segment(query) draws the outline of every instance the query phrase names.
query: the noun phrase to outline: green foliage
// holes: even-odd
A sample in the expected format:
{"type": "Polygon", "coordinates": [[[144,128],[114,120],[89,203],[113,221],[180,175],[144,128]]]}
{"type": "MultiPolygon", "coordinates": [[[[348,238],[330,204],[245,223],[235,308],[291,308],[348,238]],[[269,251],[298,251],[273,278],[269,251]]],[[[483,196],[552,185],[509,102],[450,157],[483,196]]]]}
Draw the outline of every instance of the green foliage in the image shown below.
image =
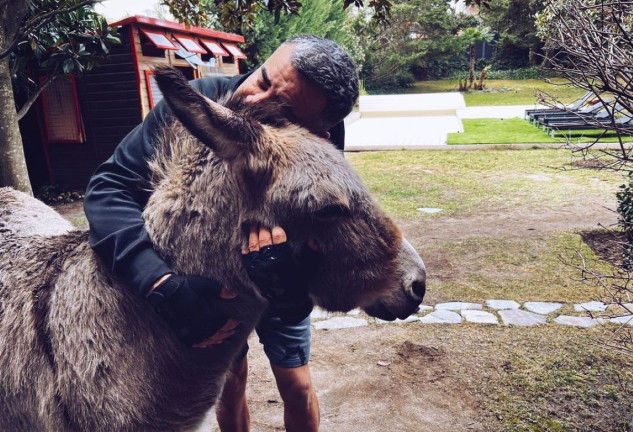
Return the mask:
{"type": "Polygon", "coordinates": [[[456,58],[463,50],[463,46],[455,35],[459,24],[457,17],[453,14],[446,0],[399,0],[392,5],[390,25],[383,28],[372,27],[362,13],[357,15],[352,25],[356,34],[358,34],[365,49],[365,65],[361,74],[368,90],[393,90],[411,85],[417,79],[427,79],[445,75],[453,68],[456,58]]]}
{"type": "Polygon", "coordinates": [[[629,182],[620,186],[620,191],[616,193],[616,197],[618,204],[617,208],[618,216],[618,223],[625,233],[627,242],[624,246],[624,257],[623,261],[625,266],[629,269],[633,268],[633,173],[629,172],[629,182]]]}
{"type": "MultiPolygon", "coordinates": [[[[228,29],[235,31],[245,28],[253,28],[261,17],[260,11],[265,10],[274,18],[274,23],[278,24],[282,18],[297,14],[304,9],[306,3],[295,0],[161,0],[161,4],[167,6],[174,17],[180,22],[191,25],[207,26],[216,22],[228,29]]],[[[369,0],[366,5],[372,12],[372,20],[376,23],[387,24],[390,14],[391,2],[387,0],[369,0]]],[[[347,9],[351,4],[359,8],[365,6],[364,0],[332,0],[343,9],[347,9]]],[[[478,4],[482,0],[469,0],[478,4]]]]}
{"type": "Polygon", "coordinates": [[[500,69],[511,69],[532,66],[541,63],[539,56],[542,52],[543,44],[538,37],[535,22],[535,15],[544,9],[544,4],[543,0],[495,0],[488,9],[482,9],[479,14],[484,24],[490,28],[499,35],[497,43],[497,50],[492,62],[493,67],[500,69]]]}
{"type": "MultiPolygon", "coordinates": [[[[493,80],[497,79],[506,80],[517,80],[540,79],[547,77],[553,77],[553,73],[549,70],[545,70],[540,67],[528,67],[526,68],[515,69],[497,70],[491,68],[487,74],[487,80],[493,80]]],[[[461,71],[453,73],[450,77],[450,79],[458,79],[463,78],[465,72],[461,71]]]]}
{"type": "MultiPolygon", "coordinates": [[[[32,27],[25,32],[22,38],[10,55],[14,90],[18,96],[24,98],[36,91],[39,85],[34,75],[51,77],[59,75],[71,74],[78,75],[90,70],[106,59],[112,45],[120,42],[115,29],[108,27],[105,18],[95,12],[89,4],[74,11],[57,15],[40,26],[32,27]]],[[[40,0],[29,2],[29,12],[22,22],[26,23],[52,11],[66,9],[81,2],[77,0],[40,0]]]]}
{"type": "Polygon", "coordinates": [[[287,16],[281,16],[278,23],[274,24],[274,17],[264,9],[259,11],[253,27],[249,28],[245,26],[241,29],[249,45],[244,49],[248,56],[247,67],[252,69],[262,64],[274,51],[280,44],[291,37],[301,34],[312,34],[336,41],[347,50],[358,65],[362,67],[363,54],[359,39],[353,32],[348,11],[343,8],[343,0],[304,0],[302,8],[298,14],[287,16]]]}
{"type": "Polygon", "coordinates": [[[72,189],[67,187],[61,186],[46,185],[42,187],[35,193],[35,197],[47,204],[53,204],[70,203],[82,200],[84,197],[84,192],[82,191],[72,189]]]}

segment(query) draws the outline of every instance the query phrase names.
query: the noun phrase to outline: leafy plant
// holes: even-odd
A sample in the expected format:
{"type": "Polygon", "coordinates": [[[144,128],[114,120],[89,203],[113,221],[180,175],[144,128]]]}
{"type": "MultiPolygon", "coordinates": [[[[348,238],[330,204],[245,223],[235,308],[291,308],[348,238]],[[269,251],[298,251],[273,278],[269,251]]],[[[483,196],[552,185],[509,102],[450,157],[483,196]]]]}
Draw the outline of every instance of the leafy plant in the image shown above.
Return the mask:
{"type": "Polygon", "coordinates": [[[629,172],[629,182],[620,186],[620,191],[616,193],[618,218],[618,223],[625,233],[626,243],[624,246],[623,257],[623,263],[627,269],[633,269],[633,172],[629,172]]]}
{"type": "Polygon", "coordinates": [[[84,197],[84,192],[61,186],[55,185],[48,185],[40,188],[35,194],[36,197],[47,204],[72,203],[72,202],[81,201],[84,197]]]}

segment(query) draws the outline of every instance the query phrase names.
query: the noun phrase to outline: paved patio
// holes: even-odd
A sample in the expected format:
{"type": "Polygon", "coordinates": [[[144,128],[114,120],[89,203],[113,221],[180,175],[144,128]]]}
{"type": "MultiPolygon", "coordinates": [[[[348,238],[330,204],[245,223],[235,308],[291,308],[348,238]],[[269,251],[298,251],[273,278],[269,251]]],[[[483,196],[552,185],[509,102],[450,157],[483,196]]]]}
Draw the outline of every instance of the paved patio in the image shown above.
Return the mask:
{"type": "Polygon", "coordinates": [[[362,96],[359,101],[359,110],[352,113],[346,119],[346,151],[415,149],[434,148],[446,146],[448,133],[463,132],[462,118],[523,118],[525,109],[534,108],[534,105],[506,106],[466,107],[463,97],[460,93],[436,93],[434,94],[362,96]]]}

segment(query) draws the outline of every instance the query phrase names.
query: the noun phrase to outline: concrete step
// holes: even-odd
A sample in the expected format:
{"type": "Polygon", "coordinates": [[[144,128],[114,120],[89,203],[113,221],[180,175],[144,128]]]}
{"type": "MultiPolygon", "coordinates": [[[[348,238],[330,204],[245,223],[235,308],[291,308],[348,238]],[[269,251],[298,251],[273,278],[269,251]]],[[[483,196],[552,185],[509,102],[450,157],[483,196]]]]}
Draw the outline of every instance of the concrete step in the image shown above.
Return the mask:
{"type": "Polygon", "coordinates": [[[375,95],[361,96],[359,99],[359,110],[361,118],[374,117],[395,117],[428,116],[457,116],[457,110],[465,108],[465,102],[461,93],[455,92],[449,93],[437,93],[402,95],[375,95]]]}

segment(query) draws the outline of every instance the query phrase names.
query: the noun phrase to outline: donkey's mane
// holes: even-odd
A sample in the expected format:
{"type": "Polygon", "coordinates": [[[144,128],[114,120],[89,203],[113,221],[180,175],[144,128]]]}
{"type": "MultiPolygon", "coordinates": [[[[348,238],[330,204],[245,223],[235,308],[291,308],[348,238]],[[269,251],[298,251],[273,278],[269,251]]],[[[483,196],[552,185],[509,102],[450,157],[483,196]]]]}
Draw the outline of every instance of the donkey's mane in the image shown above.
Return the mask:
{"type": "MultiPolygon", "coordinates": [[[[151,188],[155,189],[163,179],[168,178],[174,182],[177,167],[187,166],[187,173],[191,174],[193,170],[209,162],[213,155],[212,150],[201,142],[193,135],[174,117],[170,116],[160,129],[156,136],[155,154],[148,162],[151,174],[151,188]]],[[[244,118],[249,121],[278,128],[283,128],[292,124],[286,117],[290,105],[278,99],[269,100],[255,104],[245,102],[245,98],[231,91],[218,100],[218,104],[230,109],[237,116],[244,118]]]]}
{"type": "Polygon", "coordinates": [[[232,110],[237,115],[255,122],[268,125],[279,128],[287,126],[290,122],[287,117],[287,110],[291,109],[287,103],[280,99],[269,99],[265,101],[254,104],[250,103],[246,103],[245,98],[231,91],[219,100],[218,103],[232,110]]]}

